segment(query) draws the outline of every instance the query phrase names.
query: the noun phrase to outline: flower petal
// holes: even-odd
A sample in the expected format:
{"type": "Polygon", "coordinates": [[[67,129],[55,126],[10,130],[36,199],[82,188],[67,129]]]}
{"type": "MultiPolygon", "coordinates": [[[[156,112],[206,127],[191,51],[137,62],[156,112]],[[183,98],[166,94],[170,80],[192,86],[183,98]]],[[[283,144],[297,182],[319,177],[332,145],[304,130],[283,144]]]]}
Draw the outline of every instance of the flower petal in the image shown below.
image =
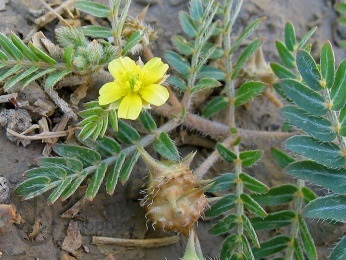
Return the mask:
{"type": "Polygon", "coordinates": [[[158,84],[151,84],[151,85],[143,87],[139,91],[142,98],[149,103],[152,104],[156,106],[160,106],[164,104],[167,100],[169,96],[169,94],[168,90],[164,87],[158,84]]]}
{"type": "Polygon", "coordinates": [[[122,88],[122,87],[116,84],[117,83],[113,81],[105,84],[100,88],[99,93],[100,94],[99,99],[99,104],[102,105],[106,105],[111,103],[119,99],[124,96],[128,93],[128,90],[126,88],[122,88]]]}
{"type": "Polygon", "coordinates": [[[128,57],[120,57],[110,62],[108,66],[108,69],[112,76],[116,79],[122,78],[120,77],[125,74],[126,74],[127,71],[138,71],[140,66],[136,65],[135,61],[134,61],[128,57]]]}
{"type": "Polygon", "coordinates": [[[142,101],[141,97],[137,94],[135,92],[124,97],[121,102],[118,111],[118,117],[121,118],[133,120],[137,119],[142,109],[142,101]]]}
{"type": "Polygon", "coordinates": [[[162,78],[168,69],[169,67],[168,65],[163,63],[160,58],[155,57],[148,61],[142,68],[140,78],[144,86],[156,83],[162,78]]]}

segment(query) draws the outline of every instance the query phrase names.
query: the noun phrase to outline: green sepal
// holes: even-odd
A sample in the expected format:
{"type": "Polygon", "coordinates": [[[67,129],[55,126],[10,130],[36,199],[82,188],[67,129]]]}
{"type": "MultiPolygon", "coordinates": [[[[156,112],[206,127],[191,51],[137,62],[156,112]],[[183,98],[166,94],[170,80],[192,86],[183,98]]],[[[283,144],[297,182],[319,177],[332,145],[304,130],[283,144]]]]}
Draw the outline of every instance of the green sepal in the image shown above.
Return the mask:
{"type": "Polygon", "coordinates": [[[73,64],[74,51],[74,47],[75,46],[71,45],[69,46],[64,49],[63,58],[64,63],[68,65],[70,68],[73,64]]]}

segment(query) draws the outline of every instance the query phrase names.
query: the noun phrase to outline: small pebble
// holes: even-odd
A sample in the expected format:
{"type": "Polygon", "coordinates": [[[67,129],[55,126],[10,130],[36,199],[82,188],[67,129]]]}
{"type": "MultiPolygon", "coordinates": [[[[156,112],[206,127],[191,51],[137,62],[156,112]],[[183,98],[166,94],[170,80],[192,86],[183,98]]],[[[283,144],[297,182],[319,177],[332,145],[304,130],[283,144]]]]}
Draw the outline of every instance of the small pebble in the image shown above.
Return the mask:
{"type": "Polygon", "coordinates": [[[3,203],[9,196],[9,185],[8,180],[4,177],[0,177],[0,203],[3,203]]]}

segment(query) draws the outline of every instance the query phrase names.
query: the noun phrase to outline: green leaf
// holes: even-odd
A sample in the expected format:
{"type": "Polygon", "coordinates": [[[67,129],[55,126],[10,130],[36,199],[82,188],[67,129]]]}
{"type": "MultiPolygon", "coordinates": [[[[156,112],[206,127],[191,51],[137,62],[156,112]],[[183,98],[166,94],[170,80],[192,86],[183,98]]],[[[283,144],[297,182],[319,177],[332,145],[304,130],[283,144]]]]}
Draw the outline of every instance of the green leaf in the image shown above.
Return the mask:
{"type": "Polygon", "coordinates": [[[331,169],[324,166],[318,163],[311,161],[300,161],[291,164],[285,169],[286,173],[292,176],[302,179],[310,181],[329,189],[335,192],[340,193],[346,193],[346,170],[342,168],[340,169],[331,169]]]}
{"type": "Polygon", "coordinates": [[[191,17],[184,11],[179,13],[179,19],[183,30],[187,35],[191,37],[195,37],[197,34],[198,30],[191,17]]]}
{"type": "Polygon", "coordinates": [[[130,37],[127,41],[127,42],[122,51],[122,55],[126,55],[128,51],[130,51],[134,46],[140,42],[144,35],[144,32],[142,31],[135,31],[130,37]]]}
{"type": "Polygon", "coordinates": [[[346,60],[343,60],[337,69],[334,83],[331,88],[330,96],[333,103],[332,109],[335,110],[339,110],[345,105],[346,97],[346,60]]]}
{"type": "Polygon", "coordinates": [[[45,89],[49,89],[51,88],[62,79],[73,71],[70,70],[68,69],[62,71],[58,71],[49,75],[46,79],[45,84],[45,89]]]}
{"type": "Polygon", "coordinates": [[[4,52],[0,50],[0,60],[7,61],[8,61],[8,57],[7,56],[4,52]]]}
{"type": "Polygon", "coordinates": [[[216,80],[224,80],[226,76],[225,72],[215,67],[206,65],[208,66],[202,66],[200,70],[198,72],[196,77],[197,79],[206,78],[212,78],[216,80]]]}
{"type": "Polygon", "coordinates": [[[52,65],[54,65],[58,62],[51,57],[43,51],[30,42],[28,44],[29,48],[37,57],[43,61],[44,61],[52,65]]]}
{"type": "Polygon", "coordinates": [[[296,78],[294,74],[289,70],[285,67],[280,64],[276,63],[270,63],[271,68],[276,76],[280,79],[286,79],[286,78],[290,79],[294,79],[296,78]]]}
{"type": "Polygon", "coordinates": [[[39,176],[31,178],[30,178],[19,184],[16,189],[16,194],[23,197],[24,201],[40,195],[56,186],[60,183],[60,181],[56,181],[52,182],[51,181],[50,179],[44,176],[39,176]]]}
{"type": "Polygon", "coordinates": [[[97,163],[101,160],[101,156],[96,152],[91,149],[75,145],[61,144],[55,144],[53,148],[54,151],[61,156],[63,156],[75,158],[82,162],[83,166],[85,167],[93,165],[97,163]]]}
{"type": "Polygon", "coordinates": [[[241,216],[244,228],[248,234],[255,247],[259,247],[260,246],[257,235],[253,226],[249,219],[245,216],[247,215],[243,215],[241,216]]]}
{"type": "Polygon", "coordinates": [[[128,179],[132,171],[134,166],[138,159],[140,155],[139,152],[136,152],[130,159],[126,161],[120,173],[120,178],[119,178],[122,185],[123,183],[123,186],[128,179]]]}
{"type": "Polygon", "coordinates": [[[116,112],[116,110],[114,109],[110,110],[108,112],[109,123],[113,130],[117,132],[118,130],[118,120],[116,112]]]}
{"type": "Polygon", "coordinates": [[[121,146],[112,138],[105,136],[97,139],[96,138],[95,146],[94,146],[98,152],[105,155],[106,156],[113,156],[120,152],[121,148],[121,146]]]}
{"type": "MultiPolygon", "coordinates": [[[[96,123],[92,121],[84,125],[83,126],[82,130],[80,131],[78,135],[81,140],[83,141],[90,137],[95,131],[98,126],[98,124],[94,124],[96,123]]],[[[84,119],[81,123],[84,123],[84,119]]]]}
{"type": "Polygon", "coordinates": [[[345,16],[341,16],[337,18],[337,21],[340,25],[345,26],[346,26],[346,17],[345,16]]]}
{"type": "Polygon", "coordinates": [[[240,153],[239,156],[240,161],[241,159],[242,165],[243,167],[247,167],[251,166],[255,163],[260,159],[262,155],[261,151],[257,150],[253,150],[251,151],[245,151],[240,153]]]}
{"type": "Polygon", "coordinates": [[[273,147],[272,149],[271,147],[271,154],[273,158],[280,168],[282,168],[282,169],[286,167],[291,163],[295,161],[294,159],[284,152],[278,149],[273,147]]]}
{"type": "Polygon", "coordinates": [[[314,59],[313,58],[307,51],[303,50],[298,50],[296,58],[297,67],[303,79],[308,86],[312,89],[316,91],[320,91],[322,87],[320,81],[321,83],[321,75],[317,67],[317,65],[314,59]]]}
{"type": "Polygon", "coordinates": [[[25,176],[30,179],[30,178],[43,177],[49,178],[52,181],[57,181],[65,178],[67,174],[66,170],[63,168],[65,166],[61,165],[62,167],[58,166],[50,165],[52,166],[42,167],[36,168],[28,170],[25,172],[25,176]]]}
{"type": "Polygon", "coordinates": [[[115,136],[122,141],[127,144],[132,144],[136,142],[140,139],[140,136],[138,132],[132,127],[121,120],[119,120],[118,123],[118,132],[115,133],[115,136]]]}
{"type": "Polygon", "coordinates": [[[154,143],[153,146],[155,150],[156,151],[161,155],[167,159],[174,161],[178,161],[179,159],[179,153],[174,143],[166,132],[162,132],[157,138],[154,143]]]}
{"type": "Polygon", "coordinates": [[[283,210],[281,211],[268,214],[265,218],[255,217],[251,219],[251,222],[253,226],[256,230],[275,229],[286,226],[292,224],[295,217],[295,213],[291,211],[287,210],[283,210]]]}
{"type": "Polygon", "coordinates": [[[303,110],[293,106],[287,106],[283,108],[282,107],[281,112],[285,117],[291,123],[301,129],[308,134],[321,141],[326,141],[324,142],[333,141],[337,135],[333,132],[331,123],[326,119],[322,117],[319,117],[308,114],[303,110]]]}
{"type": "Polygon", "coordinates": [[[91,178],[86,191],[86,198],[90,201],[92,201],[96,195],[103,181],[105,174],[107,170],[107,163],[105,162],[101,162],[99,166],[97,167],[96,171],[92,176],[92,178],[91,178]]]}
{"type": "Polygon", "coordinates": [[[249,175],[245,173],[240,173],[238,177],[242,180],[245,187],[246,188],[251,191],[255,193],[266,193],[269,189],[266,185],[249,175]]]}
{"type": "MultiPolygon", "coordinates": [[[[240,256],[236,258],[240,259],[238,260],[243,259],[255,260],[251,247],[248,240],[247,240],[246,236],[242,234],[241,236],[240,234],[241,240],[241,242],[243,247],[244,257],[240,256]]],[[[257,241],[258,245],[255,244],[256,247],[259,247],[259,245],[258,241],[257,241]]],[[[257,239],[257,237],[255,238],[257,239]]]]}
{"type": "Polygon", "coordinates": [[[28,76],[31,75],[39,69],[39,66],[34,66],[21,73],[14,76],[10,79],[5,82],[4,89],[6,91],[15,85],[28,76]]]}
{"type": "Polygon", "coordinates": [[[325,219],[330,219],[343,222],[346,222],[346,195],[341,195],[333,194],[324,197],[320,197],[312,201],[304,208],[303,213],[304,217],[312,218],[325,219]]]}
{"type": "Polygon", "coordinates": [[[154,119],[151,115],[150,113],[145,110],[142,110],[139,117],[140,120],[145,129],[149,131],[150,133],[154,132],[157,128],[157,126],[154,119]]]}
{"type": "Polygon", "coordinates": [[[233,194],[228,194],[223,197],[216,202],[206,211],[205,215],[208,217],[215,217],[221,215],[221,214],[226,212],[233,208],[236,202],[237,196],[233,194]]]}
{"type": "Polygon", "coordinates": [[[39,59],[24,43],[16,34],[12,33],[11,32],[10,37],[13,43],[27,59],[34,62],[38,62],[39,60],[39,59]]]}
{"type": "Polygon", "coordinates": [[[220,97],[217,97],[208,102],[206,106],[203,109],[202,114],[203,116],[208,118],[209,117],[226,108],[228,104],[228,100],[227,98],[223,96],[218,96],[220,97]]]}
{"type": "Polygon", "coordinates": [[[179,89],[180,91],[185,92],[186,90],[186,84],[184,80],[176,76],[169,76],[169,77],[165,82],[179,89]]]}
{"type": "Polygon", "coordinates": [[[21,51],[2,33],[0,33],[0,44],[3,49],[13,58],[16,60],[23,60],[23,55],[21,51]]]}
{"type": "Polygon", "coordinates": [[[237,159],[237,155],[234,153],[229,149],[222,145],[223,144],[218,143],[216,146],[217,150],[222,158],[226,161],[226,162],[231,163],[236,159],[237,159]]]}
{"type": "Polygon", "coordinates": [[[246,82],[241,85],[238,90],[235,98],[234,105],[237,107],[248,102],[254,98],[256,96],[262,93],[266,87],[266,86],[263,82],[249,81],[251,82],[246,82]]]}
{"type": "Polygon", "coordinates": [[[262,259],[267,256],[277,253],[287,248],[290,241],[290,237],[289,237],[281,235],[270,239],[260,244],[260,248],[254,248],[253,251],[256,260],[257,259],[262,259]]]}
{"type": "Polygon", "coordinates": [[[52,205],[62,194],[68,186],[72,182],[73,178],[72,176],[69,176],[60,183],[50,195],[47,200],[49,205],[52,205]]]}
{"type": "Polygon", "coordinates": [[[304,48],[305,45],[313,34],[317,28],[318,27],[314,27],[303,36],[297,47],[297,49],[301,49],[304,48]]]}
{"type": "Polygon", "coordinates": [[[297,239],[295,238],[293,243],[294,255],[295,259],[298,260],[303,260],[305,259],[303,253],[304,252],[302,252],[297,239]]]}
{"type": "Polygon", "coordinates": [[[342,14],[346,14],[346,3],[335,3],[334,5],[334,9],[338,12],[342,14]]]}
{"type": "Polygon", "coordinates": [[[344,236],[336,245],[333,249],[329,258],[331,260],[339,260],[346,259],[346,236],[344,236]]]}
{"type": "Polygon", "coordinates": [[[209,192],[217,191],[228,190],[234,185],[234,181],[236,177],[237,176],[233,173],[225,173],[215,179],[213,184],[211,188],[208,189],[209,192]]]}
{"type": "Polygon", "coordinates": [[[301,190],[301,192],[303,196],[305,203],[308,203],[313,200],[317,198],[317,196],[313,191],[306,187],[302,187],[301,190]]]}
{"type": "Polygon", "coordinates": [[[237,235],[235,234],[231,234],[223,241],[222,248],[220,255],[220,258],[223,259],[231,259],[232,254],[233,254],[235,249],[238,245],[239,243],[239,239],[237,235]]]}
{"type": "Polygon", "coordinates": [[[325,115],[328,110],[327,110],[324,98],[319,94],[306,86],[295,80],[289,79],[285,79],[280,81],[280,85],[283,90],[288,98],[293,101],[296,105],[305,110],[309,113],[316,116],[325,115]]]}
{"type": "Polygon", "coordinates": [[[330,168],[339,168],[343,166],[346,162],[346,158],[342,154],[338,146],[331,142],[321,142],[309,136],[293,136],[286,140],[285,144],[285,148],[291,151],[318,162],[321,164],[326,166],[330,168]]]}
{"type": "Polygon", "coordinates": [[[92,15],[96,17],[105,18],[109,16],[110,15],[110,11],[108,7],[101,4],[97,3],[93,1],[84,1],[80,0],[75,3],[76,8],[87,13],[92,15]]]}
{"type": "Polygon", "coordinates": [[[83,33],[86,36],[90,36],[96,38],[107,38],[112,37],[112,31],[108,28],[103,26],[89,25],[90,26],[86,26],[80,27],[80,29],[83,33]]]}
{"type": "Polygon", "coordinates": [[[291,69],[295,68],[295,59],[291,52],[290,52],[284,44],[280,41],[277,41],[275,42],[278,53],[283,64],[287,67],[291,69]]]}
{"type": "Polygon", "coordinates": [[[62,194],[61,196],[61,200],[63,201],[65,200],[75,193],[75,192],[80,186],[85,179],[89,174],[87,171],[82,171],[84,172],[80,172],[77,177],[71,184],[62,194]]]}
{"type": "Polygon", "coordinates": [[[219,235],[227,232],[231,230],[238,224],[237,221],[237,216],[233,214],[232,214],[218,221],[218,223],[212,227],[209,231],[211,234],[215,235],[219,235]]]}
{"type": "Polygon", "coordinates": [[[18,72],[22,67],[22,66],[18,64],[9,69],[4,70],[5,73],[1,74],[0,75],[0,82],[5,80],[8,77],[18,72]]]}
{"type": "Polygon", "coordinates": [[[51,73],[51,72],[55,71],[55,68],[50,68],[48,69],[47,69],[35,74],[32,74],[28,76],[24,79],[22,80],[20,84],[22,85],[22,88],[24,88],[29,84],[34,81],[42,77],[47,74],[51,73]]]}
{"type": "Polygon", "coordinates": [[[202,47],[201,52],[201,56],[205,58],[207,56],[209,56],[208,60],[209,59],[213,60],[214,59],[218,59],[224,56],[224,50],[220,47],[219,47],[213,43],[209,42],[208,42],[202,47]]]}
{"type": "Polygon", "coordinates": [[[91,116],[101,116],[104,112],[104,111],[101,107],[97,106],[96,107],[92,107],[87,109],[80,112],[79,115],[83,118],[87,118],[91,116]]]}
{"type": "Polygon", "coordinates": [[[238,74],[238,73],[240,70],[250,58],[259,48],[262,44],[262,41],[258,39],[256,39],[247,46],[239,57],[234,67],[231,76],[232,81],[238,74]]]}
{"type": "Polygon", "coordinates": [[[300,216],[302,215],[298,215],[298,219],[300,235],[301,241],[303,246],[305,250],[304,250],[308,258],[309,259],[313,260],[317,260],[317,253],[316,249],[315,244],[311,236],[306,223],[305,220],[300,216]]]}
{"type": "Polygon", "coordinates": [[[265,21],[266,19],[265,17],[261,17],[259,18],[258,18],[252,22],[243,30],[239,36],[232,45],[230,52],[230,54],[235,52],[242,43],[261,25],[261,23],[265,21]]]}
{"type": "Polygon", "coordinates": [[[172,39],[173,44],[179,53],[186,55],[190,55],[192,54],[194,50],[193,48],[193,44],[181,36],[177,35],[174,35],[172,39]]]}
{"type": "Polygon", "coordinates": [[[240,198],[242,201],[246,209],[253,213],[253,214],[257,215],[261,217],[265,217],[267,214],[261,206],[251,197],[247,194],[243,193],[240,196],[240,198]]]}
{"type": "Polygon", "coordinates": [[[320,61],[321,74],[324,80],[325,80],[325,84],[327,88],[331,88],[334,82],[335,70],[335,61],[334,52],[332,48],[331,44],[328,40],[323,46],[321,50],[320,61]]]}
{"type": "Polygon", "coordinates": [[[293,23],[287,22],[285,26],[285,32],[284,34],[285,44],[288,50],[292,52],[293,51],[295,50],[296,41],[296,37],[294,28],[292,24],[293,23]]]}
{"type": "Polygon", "coordinates": [[[63,58],[63,60],[67,65],[71,67],[73,64],[74,50],[74,46],[72,45],[69,46],[64,49],[63,58]]]}
{"type": "Polygon", "coordinates": [[[190,14],[192,18],[196,21],[198,21],[202,18],[203,14],[203,6],[200,0],[191,0],[190,3],[190,14]]]}
{"type": "Polygon", "coordinates": [[[113,195],[113,194],[119,178],[121,169],[122,168],[126,158],[126,156],[124,153],[120,153],[114,165],[114,166],[109,173],[106,183],[106,190],[108,194],[113,195]]]}
{"type": "Polygon", "coordinates": [[[212,78],[203,78],[199,80],[196,85],[193,86],[191,90],[191,93],[203,90],[205,89],[209,89],[221,86],[221,83],[216,80],[212,78]]]}
{"type": "Polygon", "coordinates": [[[164,56],[167,61],[172,67],[174,69],[180,73],[183,74],[188,74],[190,70],[190,63],[184,58],[179,54],[175,52],[171,51],[166,51],[164,54],[164,56]]]}
{"type": "Polygon", "coordinates": [[[287,203],[293,200],[294,196],[294,195],[297,191],[298,190],[296,186],[289,184],[285,185],[283,185],[271,188],[266,194],[252,194],[251,197],[256,200],[256,201],[262,205],[275,205],[287,203]]]}
{"type": "Polygon", "coordinates": [[[74,158],[64,157],[43,157],[38,160],[38,165],[41,167],[57,167],[57,169],[61,168],[65,170],[68,173],[72,173],[80,172],[83,168],[83,167],[82,163],[78,160],[74,158]]]}

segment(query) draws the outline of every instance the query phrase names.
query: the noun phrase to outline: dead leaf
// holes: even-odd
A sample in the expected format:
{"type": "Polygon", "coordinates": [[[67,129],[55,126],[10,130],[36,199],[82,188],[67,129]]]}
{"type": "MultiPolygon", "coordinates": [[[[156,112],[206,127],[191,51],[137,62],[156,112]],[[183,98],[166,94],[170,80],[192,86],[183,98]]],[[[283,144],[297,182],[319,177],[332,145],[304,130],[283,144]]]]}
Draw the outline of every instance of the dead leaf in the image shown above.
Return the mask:
{"type": "Polygon", "coordinates": [[[82,236],[80,232],[80,229],[77,222],[72,220],[71,220],[67,229],[67,235],[64,240],[62,245],[62,249],[66,251],[75,255],[78,252],[76,252],[82,245],[82,236]]]}
{"type": "Polygon", "coordinates": [[[10,204],[0,204],[0,231],[1,231],[9,224],[13,223],[20,224],[22,221],[22,219],[20,215],[16,213],[16,209],[15,209],[14,205],[10,204]]]}

